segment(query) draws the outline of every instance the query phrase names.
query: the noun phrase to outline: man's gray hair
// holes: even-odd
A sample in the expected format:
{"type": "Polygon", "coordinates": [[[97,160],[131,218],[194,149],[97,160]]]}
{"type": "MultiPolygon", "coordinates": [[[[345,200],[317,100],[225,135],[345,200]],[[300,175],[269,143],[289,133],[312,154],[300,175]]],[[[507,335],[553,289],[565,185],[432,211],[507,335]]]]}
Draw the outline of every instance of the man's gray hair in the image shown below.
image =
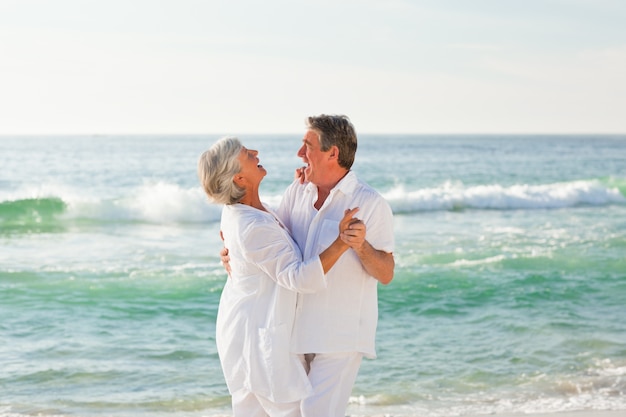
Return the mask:
{"type": "Polygon", "coordinates": [[[325,152],[329,150],[332,146],[337,146],[339,150],[339,157],[338,162],[340,166],[346,169],[350,169],[353,165],[357,148],[357,137],[355,129],[347,116],[343,115],[323,115],[307,117],[306,122],[307,128],[316,131],[319,136],[321,150],[325,152]]]}
{"type": "Polygon", "coordinates": [[[237,137],[224,137],[219,140],[200,156],[198,164],[198,176],[205,192],[211,201],[218,204],[234,204],[239,202],[245,194],[245,190],[234,183],[234,176],[242,170],[238,158],[243,146],[237,137]]]}

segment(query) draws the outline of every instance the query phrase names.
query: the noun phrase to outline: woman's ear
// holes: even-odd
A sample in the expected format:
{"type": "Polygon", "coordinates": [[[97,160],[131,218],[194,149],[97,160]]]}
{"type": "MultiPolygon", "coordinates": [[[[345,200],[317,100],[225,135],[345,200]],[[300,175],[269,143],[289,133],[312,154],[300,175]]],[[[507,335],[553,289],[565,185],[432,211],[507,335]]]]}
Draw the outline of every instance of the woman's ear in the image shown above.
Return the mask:
{"type": "Polygon", "coordinates": [[[239,173],[233,176],[233,182],[237,185],[243,188],[243,187],[245,183],[245,177],[239,173]]]}

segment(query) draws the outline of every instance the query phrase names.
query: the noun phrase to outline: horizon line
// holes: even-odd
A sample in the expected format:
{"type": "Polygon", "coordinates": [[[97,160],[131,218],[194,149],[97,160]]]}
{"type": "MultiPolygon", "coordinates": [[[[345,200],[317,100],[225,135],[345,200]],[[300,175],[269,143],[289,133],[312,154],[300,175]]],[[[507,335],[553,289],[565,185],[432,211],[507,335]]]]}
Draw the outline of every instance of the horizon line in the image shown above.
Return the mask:
{"type": "MultiPolygon", "coordinates": [[[[296,132],[262,132],[246,131],[244,132],[231,133],[221,132],[102,132],[92,133],[78,132],[64,133],[60,132],[44,133],[6,133],[0,132],[0,138],[10,137],[41,136],[52,136],[50,137],[67,136],[103,137],[110,136],[226,136],[249,135],[277,135],[281,136],[302,135],[302,131],[296,132]]],[[[499,132],[398,132],[367,131],[359,132],[357,129],[357,136],[364,135],[405,135],[424,136],[429,135],[438,136],[442,135],[453,136],[483,135],[487,136],[494,135],[502,135],[511,136],[515,135],[524,136],[533,136],[537,135],[552,136],[598,135],[607,136],[617,136],[626,135],[626,131],[622,132],[601,132],[597,131],[579,132],[544,132],[538,131],[534,132],[530,131],[526,132],[505,131],[499,132]]]]}

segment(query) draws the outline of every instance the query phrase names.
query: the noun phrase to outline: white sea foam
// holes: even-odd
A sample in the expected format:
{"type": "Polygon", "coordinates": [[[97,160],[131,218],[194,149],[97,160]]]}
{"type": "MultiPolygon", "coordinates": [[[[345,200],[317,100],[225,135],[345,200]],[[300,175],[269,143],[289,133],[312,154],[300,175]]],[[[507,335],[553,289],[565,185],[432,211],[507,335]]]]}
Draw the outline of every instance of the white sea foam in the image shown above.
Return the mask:
{"type": "Polygon", "coordinates": [[[483,392],[471,395],[463,399],[446,398],[441,401],[415,403],[412,398],[396,398],[396,404],[381,403],[378,395],[370,396],[351,397],[348,413],[352,417],[378,416],[411,417],[415,416],[432,417],[495,415],[543,415],[547,413],[555,413],[592,411],[626,410],[626,403],[622,395],[613,395],[600,391],[593,392],[581,392],[565,396],[554,396],[545,392],[522,395],[508,395],[504,397],[490,397],[483,392]]]}
{"type": "Polygon", "coordinates": [[[69,219],[87,219],[99,221],[136,221],[152,223],[184,223],[213,222],[219,220],[222,206],[211,204],[208,200],[200,187],[184,188],[176,184],[161,182],[147,183],[133,189],[124,191],[127,195],[109,196],[75,190],[71,187],[57,184],[48,184],[24,187],[9,194],[0,195],[0,202],[9,202],[22,200],[53,199],[58,199],[66,203],[66,210],[62,218],[69,219]]]}
{"type": "Polygon", "coordinates": [[[212,221],[218,219],[220,210],[217,206],[210,205],[203,191],[198,187],[186,189],[174,184],[159,182],[155,184],[146,184],[139,189],[136,196],[128,201],[127,207],[141,219],[151,222],[159,223],[212,221]]]}
{"type": "Polygon", "coordinates": [[[447,182],[441,186],[408,191],[405,186],[399,186],[382,194],[390,203],[394,212],[403,213],[421,211],[472,209],[508,210],[517,209],[554,209],[587,205],[594,206],[603,206],[613,204],[626,204],[626,198],[620,193],[618,189],[605,186],[600,181],[578,181],[539,185],[514,185],[506,187],[497,184],[489,185],[466,186],[462,184],[447,182]]]}
{"type": "Polygon", "coordinates": [[[67,202],[81,198],[81,193],[69,186],[57,183],[48,183],[44,184],[27,185],[15,190],[5,191],[0,190],[0,202],[9,202],[23,200],[32,200],[48,198],[58,198],[67,202]]]}
{"type": "MultiPolygon", "coordinates": [[[[64,217],[71,219],[90,219],[98,221],[135,221],[161,224],[178,223],[199,223],[220,221],[221,205],[210,204],[200,186],[185,188],[177,184],[161,181],[145,183],[132,189],[122,189],[123,195],[116,195],[109,190],[108,195],[87,192],[60,184],[46,184],[26,187],[10,193],[0,194],[0,201],[15,201],[25,199],[59,198],[67,205],[64,217]]],[[[626,204],[626,198],[616,189],[593,180],[537,185],[513,185],[507,187],[495,184],[489,185],[468,186],[458,183],[447,182],[440,186],[408,191],[405,185],[401,185],[382,193],[396,214],[429,211],[470,209],[487,210],[551,209],[584,206],[604,206],[614,204],[626,204]]],[[[262,195],[262,200],[272,207],[276,207],[282,198],[280,194],[262,195]]]]}
{"type": "Polygon", "coordinates": [[[501,262],[507,258],[505,255],[496,255],[498,256],[489,257],[482,259],[473,260],[461,259],[453,262],[453,263],[449,264],[454,267],[461,267],[474,266],[501,262]]]}

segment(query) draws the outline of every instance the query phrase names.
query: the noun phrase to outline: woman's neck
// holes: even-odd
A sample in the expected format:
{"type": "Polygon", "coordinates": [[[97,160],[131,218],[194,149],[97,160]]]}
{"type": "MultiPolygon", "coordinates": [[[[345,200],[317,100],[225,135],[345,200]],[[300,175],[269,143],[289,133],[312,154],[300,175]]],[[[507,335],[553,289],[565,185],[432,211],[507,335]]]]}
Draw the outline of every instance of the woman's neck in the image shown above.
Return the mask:
{"type": "Polygon", "coordinates": [[[255,192],[251,192],[249,189],[244,196],[240,201],[239,203],[251,206],[252,207],[263,211],[267,211],[261,202],[258,192],[258,190],[255,192]]]}

